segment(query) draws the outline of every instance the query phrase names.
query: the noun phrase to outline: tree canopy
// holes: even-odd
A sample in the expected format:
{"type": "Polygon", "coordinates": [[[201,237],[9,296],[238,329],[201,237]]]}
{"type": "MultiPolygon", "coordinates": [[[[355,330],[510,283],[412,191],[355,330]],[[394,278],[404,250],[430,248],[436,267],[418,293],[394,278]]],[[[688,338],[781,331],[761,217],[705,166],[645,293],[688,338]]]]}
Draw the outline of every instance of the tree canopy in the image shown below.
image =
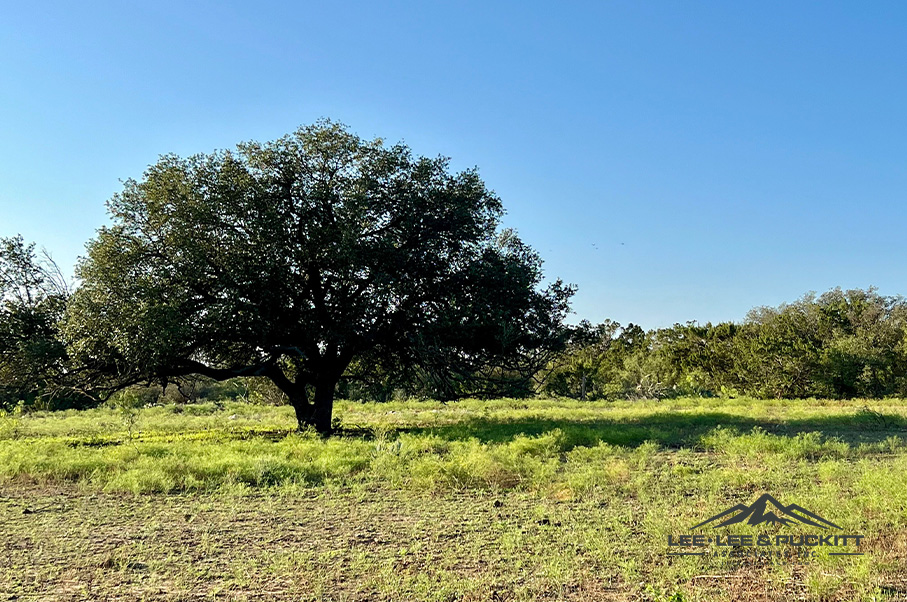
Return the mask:
{"type": "Polygon", "coordinates": [[[324,120],[272,142],[239,144],[236,149],[184,158],[169,154],[150,167],[140,181],[128,180],[108,204],[113,224],[100,230],[76,272],[81,282],[67,310],[66,334],[75,363],[89,369],[96,389],[199,373],[219,380],[237,376],[269,377],[292,401],[299,423],[329,432],[334,391],[339,379],[351,369],[405,371],[422,379],[434,394],[446,399],[468,394],[531,391],[530,380],[563,344],[566,331],[563,323],[573,289],[557,281],[543,289],[540,257],[510,230],[501,229],[502,203],[473,170],[451,173],[447,159],[415,157],[405,145],[363,140],[336,123],[324,120]]]}

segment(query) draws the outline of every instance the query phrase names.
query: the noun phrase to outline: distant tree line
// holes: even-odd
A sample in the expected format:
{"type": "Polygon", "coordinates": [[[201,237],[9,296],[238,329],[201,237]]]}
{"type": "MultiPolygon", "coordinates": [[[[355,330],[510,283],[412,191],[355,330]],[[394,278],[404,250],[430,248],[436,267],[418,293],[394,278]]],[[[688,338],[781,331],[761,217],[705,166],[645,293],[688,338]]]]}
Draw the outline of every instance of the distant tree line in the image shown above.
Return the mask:
{"type": "Polygon", "coordinates": [[[17,405],[47,407],[72,407],[88,401],[88,397],[76,391],[58,389],[55,384],[61,381],[67,368],[67,353],[61,330],[62,320],[70,295],[66,280],[59,269],[48,256],[36,253],[35,244],[28,244],[20,237],[0,238],[0,408],[17,405]]]}
{"type": "Polygon", "coordinates": [[[730,322],[703,325],[692,322],[646,332],[632,324],[624,327],[610,320],[596,326],[584,321],[572,330],[566,350],[553,362],[540,390],[547,394],[590,399],[645,398],[744,395],[760,398],[867,398],[907,395],[907,302],[903,298],[879,295],[875,289],[845,291],[837,288],[818,296],[809,294],[796,301],[775,307],[759,307],[750,311],[742,323],[730,322]]]}

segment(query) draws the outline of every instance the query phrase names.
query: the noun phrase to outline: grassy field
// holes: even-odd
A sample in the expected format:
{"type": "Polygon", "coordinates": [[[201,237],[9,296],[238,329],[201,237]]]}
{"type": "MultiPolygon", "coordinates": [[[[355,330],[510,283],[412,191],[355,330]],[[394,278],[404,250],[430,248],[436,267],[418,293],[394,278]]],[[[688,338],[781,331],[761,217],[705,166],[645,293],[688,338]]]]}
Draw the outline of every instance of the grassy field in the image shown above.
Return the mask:
{"type": "MultiPolygon", "coordinates": [[[[779,401],[687,399],[657,402],[593,402],[518,400],[368,404],[340,402],[335,412],[340,435],[329,439],[293,432],[292,409],[234,403],[152,407],[136,411],[108,409],[0,417],[0,561],[0,600],[430,600],[434,601],[625,600],[907,600],[907,403],[900,401],[779,401]],[[858,556],[832,556],[821,546],[808,558],[669,556],[668,535],[692,534],[691,526],[736,504],[749,505],[763,493],[803,507],[863,537],[858,556]]],[[[804,525],[737,526],[694,533],[795,535],[817,532],[804,525]]]]}

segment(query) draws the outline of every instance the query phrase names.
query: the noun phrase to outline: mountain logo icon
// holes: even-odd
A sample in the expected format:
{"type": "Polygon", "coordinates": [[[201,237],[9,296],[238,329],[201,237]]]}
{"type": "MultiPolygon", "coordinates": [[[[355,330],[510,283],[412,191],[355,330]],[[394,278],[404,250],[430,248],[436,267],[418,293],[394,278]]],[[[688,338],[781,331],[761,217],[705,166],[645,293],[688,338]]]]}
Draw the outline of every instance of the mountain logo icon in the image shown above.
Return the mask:
{"type": "Polygon", "coordinates": [[[795,504],[785,506],[768,494],[764,494],[749,506],[739,504],[724,511],[692,527],[694,529],[725,519],[711,527],[716,528],[745,522],[750,525],[756,525],[764,523],[789,525],[797,522],[825,529],[831,527],[841,530],[839,526],[795,504]]]}

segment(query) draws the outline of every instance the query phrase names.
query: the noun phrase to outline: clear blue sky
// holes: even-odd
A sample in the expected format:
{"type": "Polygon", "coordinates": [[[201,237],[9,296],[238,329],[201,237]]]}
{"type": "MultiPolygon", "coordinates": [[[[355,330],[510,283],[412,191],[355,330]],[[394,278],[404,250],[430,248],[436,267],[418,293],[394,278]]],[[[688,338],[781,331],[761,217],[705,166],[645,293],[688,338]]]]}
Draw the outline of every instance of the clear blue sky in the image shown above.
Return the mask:
{"type": "Polygon", "coordinates": [[[900,2],[635,2],[289,2],[7,3],[0,18],[0,237],[22,232],[69,267],[106,216],[104,203],[126,177],[137,177],[162,153],[190,154],[231,147],[239,141],[272,139],[323,116],[342,121],[362,136],[406,141],[419,155],[449,155],[456,168],[478,166],[485,182],[501,196],[508,211],[505,220],[546,259],[546,273],[579,285],[574,319],[633,321],[650,328],[685,321],[741,320],[750,307],[792,301],[808,290],[877,286],[883,294],[907,293],[907,4],[900,2]]]}

